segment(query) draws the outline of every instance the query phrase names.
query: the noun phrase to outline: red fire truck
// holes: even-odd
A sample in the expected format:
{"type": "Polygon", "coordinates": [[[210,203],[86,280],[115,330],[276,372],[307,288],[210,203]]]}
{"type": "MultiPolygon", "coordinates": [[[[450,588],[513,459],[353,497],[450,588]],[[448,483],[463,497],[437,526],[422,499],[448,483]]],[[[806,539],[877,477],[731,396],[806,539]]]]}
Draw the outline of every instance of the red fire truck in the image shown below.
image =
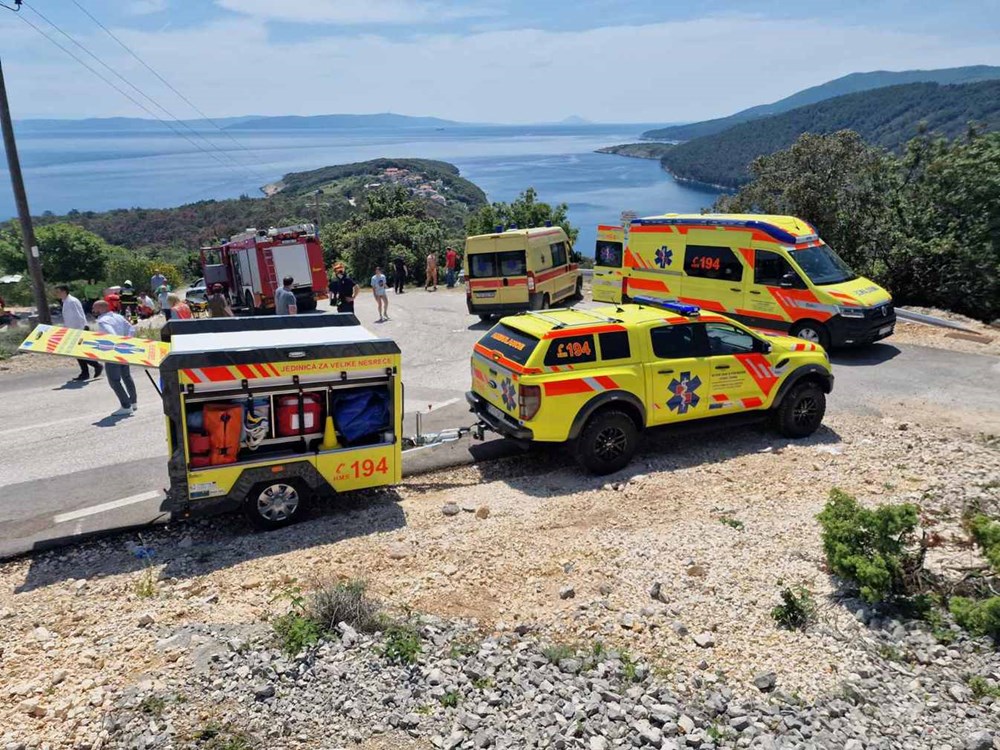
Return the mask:
{"type": "Polygon", "coordinates": [[[263,230],[250,228],[219,246],[201,248],[201,260],[206,288],[210,290],[217,283],[223,286],[234,309],[247,315],[274,311],[274,294],[287,275],[294,279],[292,288],[298,301],[298,311],[303,312],[315,309],[317,300],[327,297],[327,281],[322,248],[313,224],[300,224],[292,226],[263,230]]]}

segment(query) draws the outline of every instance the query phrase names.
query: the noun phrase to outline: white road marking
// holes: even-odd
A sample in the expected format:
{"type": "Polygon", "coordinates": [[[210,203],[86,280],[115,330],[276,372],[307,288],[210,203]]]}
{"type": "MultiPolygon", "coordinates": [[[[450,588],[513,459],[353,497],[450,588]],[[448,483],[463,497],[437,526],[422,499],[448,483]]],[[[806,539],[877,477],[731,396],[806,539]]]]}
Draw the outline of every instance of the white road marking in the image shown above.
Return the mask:
{"type": "Polygon", "coordinates": [[[45,428],[68,423],[79,423],[89,418],[87,415],[76,415],[76,416],[64,418],[47,422],[26,424],[22,426],[0,430],[0,436],[7,435],[23,431],[32,430],[40,430],[45,428]]]}
{"type": "Polygon", "coordinates": [[[152,491],[124,498],[66,513],[56,515],[52,518],[54,524],[64,523],[118,508],[162,497],[163,493],[159,491],[152,491]]]}

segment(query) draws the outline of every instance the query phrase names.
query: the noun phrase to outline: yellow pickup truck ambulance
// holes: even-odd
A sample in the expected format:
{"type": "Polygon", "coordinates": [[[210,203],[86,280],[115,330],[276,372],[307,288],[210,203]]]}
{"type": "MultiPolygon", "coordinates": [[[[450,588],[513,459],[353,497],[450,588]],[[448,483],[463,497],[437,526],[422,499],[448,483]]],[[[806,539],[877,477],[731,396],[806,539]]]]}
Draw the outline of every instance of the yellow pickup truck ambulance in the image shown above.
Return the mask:
{"type": "Polygon", "coordinates": [[[593,284],[594,301],[619,302],[640,295],[677,300],[724,314],[753,327],[798,337],[825,347],[875,342],[893,334],[896,317],[890,294],[870,280],[859,276],[819,237],[811,224],[791,216],[740,214],[666,215],[635,219],[627,227],[605,226],[598,227],[593,284]]]}
{"type": "Polygon", "coordinates": [[[221,318],[169,321],[162,331],[162,341],[39,325],[19,349],[159,369],[169,457],[168,468],[170,484],[163,510],[181,518],[196,512],[242,509],[255,526],[274,529],[297,519],[309,497],[400,482],[403,406],[399,346],[366,331],[352,314],[328,315],[221,318]]]}
{"type": "Polygon", "coordinates": [[[571,243],[561,226],[523,229],[514,228],[489,234],[469,237],[466,242],[465,259],[467,310],[485,321],[494,316],[529,310],[540,310],[582,295],[582,276],[577,264],[571,262],[571,243]]]}

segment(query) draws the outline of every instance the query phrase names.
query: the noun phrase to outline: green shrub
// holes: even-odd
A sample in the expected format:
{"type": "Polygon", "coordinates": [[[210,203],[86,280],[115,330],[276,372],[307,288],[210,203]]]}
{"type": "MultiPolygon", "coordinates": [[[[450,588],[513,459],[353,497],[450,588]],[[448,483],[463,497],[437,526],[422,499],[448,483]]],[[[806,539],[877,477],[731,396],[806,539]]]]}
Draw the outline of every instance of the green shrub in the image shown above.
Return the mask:
{"type": "Polygon", "coordinates": [[[385,633],[385,645],[382,654],[391,662],[402,664],[414,664],[421,651],[420,637],[415,628],[409,624],[393,624],[388,627],[385,633]]]}
{"type": "Polygon", "coordinates": [[[457,691],[451,690],[445,693],[440,699],[441,705],[446,708],[453,708],[457,707],[460,699],[460,695],[457,691]]]}
{"type": "Polygon", "coordinates": [[[334,632],[337,625],[343,622],[360,632],[373,632],[383,629],[386,623],[380,604],[367,596],[366,582],[359,580],[351,580],[344,582],[331,582],[321,583],[310,595],[305,604],[305,609],[310,618],[316,621],[325,631],[334,632]]]}
{"type": "Polygon", "coordinates": [[[982,514],[977,514],[971,520],[969,526],[971,532],[978,545],[982,548],[984,555],[994,570],[1000,573],[1000,522],[994,521],[982,514]]]}
{"type": "Polygon", "coordinates": [[[873,510],[862,508],[852,496],[834,488],[826,505],[818,517],[823,530],[822,537],[828,565],[835,575],[857,584],[864,599],[871,603],[907,595],[907,576],[919,570],[923,560],[914,547],[913,534],[918,522],[918,513],[915,506],[908,504],[880,506],[873,510]]]}
{"type": "Polygon", "coordinates": [[[575,655],[575,648],[566,644],[550,644],[542,648],[542,655],[552,664],[556,665],[564,659],[573,658],[575,655]]]}
{"type": "Polygon", "coordinates": [[[990,684],[985,678],[977,675],[969,678],[968,685],[972,691],[974,698],[978,700],[984,698],[996,699],[1000,698],[1000,686],[990,684]]]}
{"type": "Polygon", "coordinates": [[[324,634],[322,627],[315,621],[299,612],[293,611],[280,616],[274,620],[273,627],[282,648],[286,653],[293,656],[299,653],[304,649],[317,643],[324,634]]]}
{"type": "Polygon", "coordinates": [[[995,596],[981,600],[976,600],[965,597],[953,597],[949,603],[949,608],[956,621],[959,625],[975,635],[990,636],[1000,641],[1000,596],[995,596]]]}
{"type": "Polygon", "coordinates": [[[815,620],[816,606],[810,591],[802,585],[794,588],[785,587],[781,592],[782,603],[774,607],[771,611],[771,615],[778,625],[789,630],[803,630],[815,620]]]}

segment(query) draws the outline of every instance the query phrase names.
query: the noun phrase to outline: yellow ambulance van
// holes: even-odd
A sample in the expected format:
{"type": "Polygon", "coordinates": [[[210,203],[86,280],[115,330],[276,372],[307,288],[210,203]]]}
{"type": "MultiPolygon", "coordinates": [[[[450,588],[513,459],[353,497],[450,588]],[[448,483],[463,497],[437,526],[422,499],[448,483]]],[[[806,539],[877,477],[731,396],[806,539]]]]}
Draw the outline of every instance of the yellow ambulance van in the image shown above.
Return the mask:
{"type": "Polygon", "coordinates": [[[892,335],[896,319],[891,294],[868,279],[858,276],[818,235],[809,223],[791,216],[742,214],[666,215],[634,219],[628,227],[600,226],[595,254],[593,294],[595,301],[622,302],[640,295],[676,300],[726,315],[758,329],[795,336],[826,347],[870,343],[892,335]]]}
{"type": "Polygon", "coordinates": [[[561,227],[541,227],[525,229],[514,228],[489,234],[469,237],[466,242],[465,259],[467,310],[485,321],[494,316],[530,310],[540,310],[582,296],[582,276],[577,264],[571,262],[571,243],[561,227]]]}

